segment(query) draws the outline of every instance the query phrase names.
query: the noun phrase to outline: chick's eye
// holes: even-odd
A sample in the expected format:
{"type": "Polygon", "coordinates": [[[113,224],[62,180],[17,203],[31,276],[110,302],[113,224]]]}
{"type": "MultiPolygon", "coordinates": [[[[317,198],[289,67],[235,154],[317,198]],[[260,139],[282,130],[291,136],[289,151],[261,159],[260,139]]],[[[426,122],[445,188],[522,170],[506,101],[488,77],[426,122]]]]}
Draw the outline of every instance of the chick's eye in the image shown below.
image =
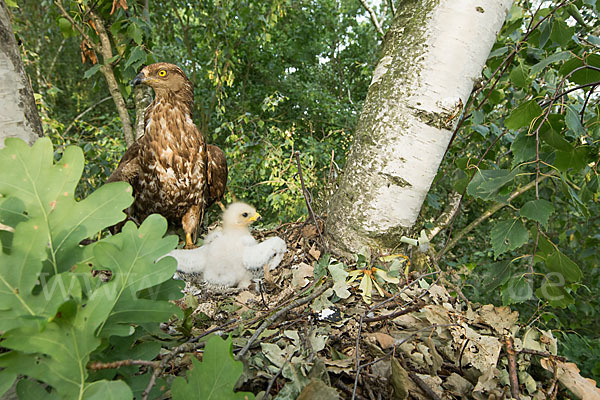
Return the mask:
{"type": "Polygon", "coordinates": [[[245,212],[241,215],[245,218],[248,217],[248,213],[246,212],[245,212]]]}
{"type": "Polygon", "coordinates": [[[159,76],[162,77],[166,76],[167,74],[166,70],[160,70],[158,73],[159,76]]]}

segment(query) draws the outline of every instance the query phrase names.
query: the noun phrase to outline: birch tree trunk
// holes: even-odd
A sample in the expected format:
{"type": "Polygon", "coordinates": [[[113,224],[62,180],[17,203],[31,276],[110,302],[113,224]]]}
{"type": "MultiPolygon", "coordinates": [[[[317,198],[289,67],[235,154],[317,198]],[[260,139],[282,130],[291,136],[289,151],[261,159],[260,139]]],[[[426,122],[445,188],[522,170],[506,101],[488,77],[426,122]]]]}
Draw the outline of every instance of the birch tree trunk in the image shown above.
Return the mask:
{"type": "Polygon", "coordinates": [[[354,136],[354,142],[337,190],[330,199],[327,223],[327,239],[332,250],[344,254],[357,252],[362,246],[392,248],[398,245],[400,237],[410,231],[415,223],[427,193],[435,176],[461,112],[483,67],[513,0],[405,0],[400,2],[393,22],[383,41],[382,56],[373,74],[372,80],[354,136]]]}
{"type": "Polygon", "coordinates": [[[42,135],[42,128],[31,86],[25,71],[14,35],[6,6],[3,0],[0,0],[0,148],[4,147],[4,140],[8,137],[18,137],[31,144],[42,135]]]}

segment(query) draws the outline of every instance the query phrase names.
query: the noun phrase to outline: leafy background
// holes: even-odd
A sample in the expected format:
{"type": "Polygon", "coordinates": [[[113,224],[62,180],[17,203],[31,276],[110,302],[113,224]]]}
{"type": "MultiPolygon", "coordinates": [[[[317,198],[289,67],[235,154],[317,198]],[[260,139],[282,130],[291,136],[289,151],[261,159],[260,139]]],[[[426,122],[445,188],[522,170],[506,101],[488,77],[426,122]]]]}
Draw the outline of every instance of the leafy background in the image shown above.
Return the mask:
{"type": "MultiPolygon", "coordinates": [[[[557,333],[564,353],[578,362],[585,376],[600,378],[599,305],[599,164],[600,113],[596,91],[600,78],[598,2],[594,0],[556,1],[520,1],[514,4],[467,108],[423,209],[424,228],[432,228],[455,194],[462,195],[460,212],[433,242],[443,265],[456,271],[456,280],[470,299],[509,305],[519,310],[524,324],[538,324],[557,333]],[[443,245],[452,239],[459,239],[453,247],[443,245]]],[[[195,84],[196,120],[211,141],[225,149],[231,167],[227,199],[240,198],[257,205],[271,224],[290,221],[306,214],[293,155],[298,150],[308,187],[316,197],[326,192],[342,166],[370,79],[381,39],[358,1],[204,1],[191,8],[183,1],[153,1],[145,11],[145,1],[127,1],[128,8],[113,8],[113,1],[64,1],[66,9],[76,21],[86,21],[79,3],[94,7],[108,27],[116,59],[110,61],[129,107],[134,108],[128,83],[140,66],[157,60],[175,62],[186,70],[195,84]]],[[[13,24],[36,96],[45,132],[55,145],[54,160],[67,156],[67,145],[80,145],[87,161],[73,201],[83,199],[100,187],[125,149],[120,122],[98,66],[87,57],[82,63],[81,38],[51,0],[10,2],[13,24]]],[[[374,11],[385,29],[392,17],[391,2],[381,2],[374,11]]],[[[97,39],[92,27],[85,24],[88,34],[97,39]]]]}

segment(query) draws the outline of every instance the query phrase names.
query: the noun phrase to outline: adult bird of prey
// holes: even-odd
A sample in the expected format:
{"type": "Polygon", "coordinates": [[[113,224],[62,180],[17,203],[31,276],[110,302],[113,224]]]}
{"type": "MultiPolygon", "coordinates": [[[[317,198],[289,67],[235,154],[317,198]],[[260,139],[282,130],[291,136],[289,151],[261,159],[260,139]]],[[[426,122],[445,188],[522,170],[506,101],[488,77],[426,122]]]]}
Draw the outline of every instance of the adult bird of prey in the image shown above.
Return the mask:
{"type": "Polygon", "coordinates": [[[189,274],[203,274],[203,279],[212,284],[242,288],[249,287],[253,272],[262,269],[272,270],[280,264],[287,249],[285,241],[278,237],[271,237],[259,243],[252,237],[248,226],[261,217],[253,207],[247,204],[238,202],[230,205],[223,214],[223,228],[211,232],[205,237],[203,246],[192,250],[174,250],[167,254],[177,259],[178,263],[177,271],[189,274]]]}
{"type": "Polygon", "coordinates": [[[152,213],[159,213],[174,223],[181,223],[185,234],[185,248],[194,248],[192,237],[203,218],[204,210],[224,195],[227,178],[227,165],[225,155],[217,146],[207,145],[204,136],[192,121],[193,102],[194,98],[192,85],[182,69],[171,63],[156,63],[143,68],[133,81],[133,85],[144,84],[152,88],[156,94],[154,100],[145,111],[144,126],[144,133],[124,154],[116,170],[112,173],[106,182],[125,181],[132,185],[135,199],[129,214],[139,222],[152,213]]]}

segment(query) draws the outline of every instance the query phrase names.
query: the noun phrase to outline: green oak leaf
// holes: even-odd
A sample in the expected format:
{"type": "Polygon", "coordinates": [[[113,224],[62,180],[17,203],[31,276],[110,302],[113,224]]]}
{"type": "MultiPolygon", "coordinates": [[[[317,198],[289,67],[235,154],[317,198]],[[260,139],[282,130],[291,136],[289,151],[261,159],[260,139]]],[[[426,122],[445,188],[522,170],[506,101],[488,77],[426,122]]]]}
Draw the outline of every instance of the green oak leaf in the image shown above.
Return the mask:
{"type": "Polygon", "coordinates": [[[53,161],[54,154],[50,140],[42,137],[31,148],[21,139],[8,138],[5,143],[6,147],[0,151],[0,194],[7,199],[15,198],[21,201],[29,219],[39,218],[38,225],[43,226],[47,231],[48,256],[46,260],[47,269],[57,273],[64,272],[82,260],[84,248],[78,244],[83,240],[94,235],[101,230],[117,223],[124,219],[126,215],[121,211],[133,203],[130,186],[122,182],[103,186],[82,201],[75,201],[74,194],[82,172],[84,162],[82,150],[74,146],[67,147],[61,159],[57,163],[53,161]]]}
{"type": "Polygon", "coordinates": [[[173,400],[185,400],[194,399],[211,400],[234,399],[254,399],[254,394],[246,392],[234,392],[234,388],[243,371],[243,362],[233,360],[231,337],[224,340],[217,336],[213,336],[207,341],[202,362],[192,358],[193,369],[186,374],[187,379],[178,376],[173,382],[171,389],[173,400]]]}
{"type": "MultiPolygon", "coordinates": [[[[96,290],[86,304],[80,304],[74,316],[58,316],[46,324],[43,330],[33,327],[20,327],[4,334],[3,347],[13,350],[0,355],[0,366],[5,368],[1,373],[25,373],[29,376],[49,384],[62,398],[75,399],[101,398],[99,393],[124,393],[123,383],[106,381],[88,382],[87,364],[90,359],[90,354],[100,346],[101,342],[94,332],[110,313],[114,298],[109,295],[118,291],[105,291],[96,290]],[[112,390],[116,385],[121,388],[112,390]]],[[[130,396],[118,399],[132,399],[132,394],[129,390],[130,396]]]]}
{"type": "MultiPolygon", "coordinates": [[[[163,256],[177,245],[178,239],[175,235],[164,237],[167,227],[167,222],[161,215],[153,214],[147,218],[138,229],[132,221],[127,223],[120,234],[114,236],[108,240],[101,241],[93,248],[96,261],[95,268],[112,270],[113,274],[112,282],[117,282],[118,293],[111,315],[101,329],[101,335],[106,336],[111,334],[124,335],[129,335],[131,323],[159,322],[164,321],[174,314],[182,315],[181,310],[175,305],[167,301],[143,297],[152,296],[157,296],[160,292],[160,285],[171,279],[176,269],[176,261],[171,257],[166,257],[155,263],[156,259],[163,256]],[[144,290],[145,296],[141,297],[140,292],[144,290]],[[150,288],[157,288],[155,292],[150,288]]],[[[181,297],[180,284],[164,286],[172,292],[166,295],[177,298],[181,297]]],[[[162,293],[163,299],[166,294],[162,293]]]]}

